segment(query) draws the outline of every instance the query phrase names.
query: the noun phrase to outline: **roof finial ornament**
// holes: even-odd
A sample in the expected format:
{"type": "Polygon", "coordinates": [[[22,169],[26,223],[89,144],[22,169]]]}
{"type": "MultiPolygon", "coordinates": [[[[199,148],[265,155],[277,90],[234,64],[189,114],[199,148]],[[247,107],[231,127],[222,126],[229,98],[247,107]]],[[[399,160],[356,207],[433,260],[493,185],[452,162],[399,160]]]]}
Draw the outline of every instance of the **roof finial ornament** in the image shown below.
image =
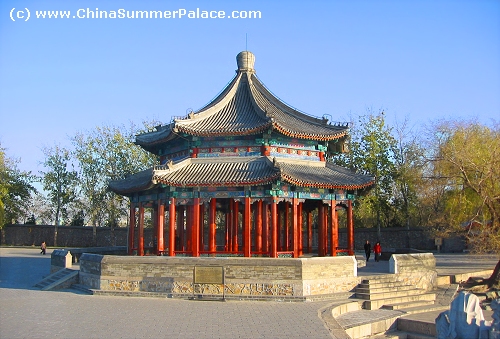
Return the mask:
{"type": "Polygon", "coordinates": [[[249,51],[242,51],[237,55],[236,60],[237,58],[238,71],[248,71],[255,72],[254,68],[255,58],[254,54],[249,51]]]}

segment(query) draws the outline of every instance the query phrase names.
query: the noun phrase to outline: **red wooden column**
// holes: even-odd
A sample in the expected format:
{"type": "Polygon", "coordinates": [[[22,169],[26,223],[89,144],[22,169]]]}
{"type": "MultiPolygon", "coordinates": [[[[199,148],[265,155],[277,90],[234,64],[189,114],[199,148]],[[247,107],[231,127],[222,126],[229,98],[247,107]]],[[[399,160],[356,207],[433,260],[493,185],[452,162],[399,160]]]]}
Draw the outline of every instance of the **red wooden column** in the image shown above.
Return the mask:
{"type": "Polygon", "coordinates": [[[336,202],[335,200],[331,200],[331,212],[330,210],[331,218],[331,256],[336,256],[337,254],[338,242],[338,217],[336,211],[336,202]]]}
{"type": "Polygon", "coordinates": [[[175,226],[176,216],[176,207],[175,205],[176,201],[175,197],[171,197],[170,199],[169,210],[169,252],[168,256],[175,256],[175,234],[176,234],[175,230],[176,224],[175,226]]]}
{"type": "Polygon", "coordinates": [[[186,250],[185,245],[185,225],[184,227],[185,219],[184,215],[185,213],[185,206],[180,206],[178,207],[177,220],[177,231],[179,238],[179,251],[184,251],[186,250]]]}
{"type": "Polygon", "coordinates": [[[157,230],[156,228],[157,245],[156,252],[158,255],[164,251],[164,221],[165,207],[162,201],[158,199],[157,206],[157,230]]]}
{"type": "Polygon", "coordinates": [[[326,256],[328,253],[328,228],[328,205],[326,204],[323,205],[324,211],[323,216],[324,220],[323,227],[324,233],[323,237],[324,245],[324,255],[326,256]]]}
{"type": "Polygon", "coordinates": [[[271,255],[269,255],[273,258],[277,258],[278,256],[277,251],[278,253],[278,212],[276,200],[275,201],[274,197],[271,203],[271,255]]]}
{"type": "Polygon", "coordinates": [[[191,249],[193,257],[199,257],[200,245],[199,241],[200,235],[200,198],[198,197],[193,199],[193,204],[191,209],[191,215],[190,219],[191,223],[191,249]]]}
{"type": "Polygon", "coordinates": [[[233,201],[232,222],[232,243],[233,249],[231,249],[235,252],[239,252],[238,238],[239,208],[239,202],[235,200],[233,201]]]}
{"type": "Polygon", "coordinates": [[[313,236],[312,221],[312,212],[309,208],[306,213],[307,213],[307,253],[312,253],[313,236]]]}
{"type": "Polygon", "coordinates": [[[303,207],[303,202],[300,202],[297,207],[297,214],[298,234],[298,255],[299,257],[303,255],[303,213],[302,215],[303,207]]]}
{"type": "Polygon", "coordinates": [[[192,233],[193,213],[193,204],[186,206],[186,213],[185,217],[186,221],[186,228],[185,233],[186,251],[192,251],[192,233]]]}
{"type": "Polygon", "coordinates": [[[326,252],[324,246],[324,208],[323,203],[320,199],[318,206],[318,256],[323,257],[321,256],[325,256],[326,252]]]}
{"type": "MultiPolygon", "coordinates": [[[[277,247],[278,251],[283,251],[283,238],[282,240],[283,234],[283,225],[284,215],[283,217],[284,210],[283,210],[279,208],[279,204],[277,204],[277,247]]],[[[284,203],[280,204],[283,206],[284,203]]]]}
{"type": "Polygon", "coordinates": [[[290,247],[290,205],[289,201],[284,203],[285,208],[284,215],[284,249],[285,251],[289,251],[290,247]]]}
{"type": "Polygon", "coordinates": [[[262,251],[265,252],[269,252],[269,212],[268,214],[269,208],[269,204],[263,202],[262,215],[262,251]]]}
{"type": "Polygon", "coordinates": [[[199,236],[199,249],[202,251],[206,250],[205,249],[205,243],[204,238],[205,234],[204,227],[204,220],[205,208],[205,204],[203,203],[202,202],[199,206],[199,227],[200,231],[199,236]]]}
{"type": "Polygon", "coordinates": [[[258,201],[254,203],[255,207],[254,209],[255,231],[255,251],[258,252],[262,252],[263,228],[263,221],[262,217],[263,217],[262,213],[263,209],[263,202],[262,200],[258,200],[258,201]]]}
{"type": "Polygon", "coordinates": [[[216,198],[211,198],[210,202],[209,221],[209,251],[211,252],[215,252],[216,250],[216,198]]]}
{"type": "Polygon", "coordinates": [[[154,241],[148,243],[148,248],[150,248],[150,255],[156,254],[157,242],[158,219],[158,206],[156,203],[152,202],[151,217],[151,221],[153,225],[153,230],[152,237],[154,241]]]}
{"type": "Polygon", "coordinates": [[[251,257],[251,242],[252,244],[251,237],[251,210],[250,197],[245,197],[244,200],[243,226],[244,256],[245,257],[251,257]]]}
{"type": "Polygon", "coordinates": [[[351,200],[347,200],[347,241],[348,253],[350,256],[354,255],[354,228],[353,215],[352,202],[351,200]]]}
{"type": "Polygon", "coordinates": [[[130,214],[129,229],[128,250],[128,254],[131,255],[133,254],[134,242],[135,234],[136,214],[135,212],[136,208],[136,204],[134,203],[130,203],[130,214]]]}
{"type": "Polygon", "coordinates": [[[293,257],[298,259],[299,255],[299,236],[300,230],[299,232],[298,213],[298,200],[295,196],[292,200],[292,233],[293,245],[292,243],[293,249],[293,257]]]}
{"type": "Polygon", "coordinates": [[[138,255],[140,256],[144,256],[144,208],[143,203],[139,202],[139,224],[138,245],[138,255]]]}
{"type": "Polygon", "coordinates": [[[232,251],[232,247],[231,240],[232,240],[231,233],[231,219],[232,221],[231,213],[232,203],[230,202],[229,204],[228,211],[226,211],[225,216],[225,250],[226,252],[230,252],[232,251]]]}

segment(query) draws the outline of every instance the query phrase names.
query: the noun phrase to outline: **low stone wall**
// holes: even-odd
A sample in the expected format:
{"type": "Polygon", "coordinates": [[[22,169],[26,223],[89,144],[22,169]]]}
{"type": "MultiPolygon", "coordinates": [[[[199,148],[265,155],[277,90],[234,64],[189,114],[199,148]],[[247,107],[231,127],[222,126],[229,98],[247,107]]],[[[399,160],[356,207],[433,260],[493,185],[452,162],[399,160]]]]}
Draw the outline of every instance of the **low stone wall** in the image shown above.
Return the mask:
{"type": "Polygon", "coordinates": [[[398,275],[398,280],[407,282],[419,288],[430,290],[437,288],[437,281],[436,260],[432,253],[420,253],[416,254],[393,254],[389,260],[389,272],[398,275]]]}
{"type": "Polygon", "coordinates": [[[313,296],[319,296],[352,291],[359,281],[354,257],[334,257],[293,259],[283,258],[276,259],[268,258],[203,258],[181,257],[148,257],[110,256],[84,253],[80,259],[80,284],[96,290],[123,292],[148,292],[165,293],[173,297],[191,296],[193,292],[198,295],[219,296],[223,294],[223,285],[226,297],[235,297],[260,299],[275,298],[303,298],[313,296]],[[193,271],[195,267],[223,267],[225,274],[225,284],[193,284],[193,271]]]}
{"type": "Polygon", "coordinates": [[[51,273],[53,273],[66,268],[71,268],[72,266],[72,257],[71,253],[67,250],[54,250],[51,255],[51,273]]]}
{"type": "MultiPolygon", "coordinates": [[[[127,246],[127,241],[128,232],[126,227],[121,228],[97,227],[94,234],[93,226],[61,226],[57,227],[57,244],[54,245],[54,237],[56,229],[53,225],[16,225],[5,225],[1,230],[2,235],[1,240],[1,245],[16,246],[39,246],[44,240],[48,247],[88,247],[95,246],[99,247],[112,246],[127,246]]],[[[145,234],[146,240],[152,239],[153,229],[146,229],[145,234]]]]}
{"type": "MultiPolygon", "coordinates": [[[[390,227],[381,229],[379,238],[376,228],[355,228],[355,250],[363,251],[363,246],[367,238],[373,244],[380,240],[384,252],[389,249],[410,248],[427,251],[437,250],[434,240],[428,229],[413,227],[408,230],[407,228],[390,227]]],[[[97,227],[95,236],[93,232],[93,227],[87,226],[59,226],[57,233],[57,246],[64,247],[117,246],[127,246],[127,227],[113,228],[105,227],[97,227]]],[[[2,236],[0,237],[2,245],[17,246],[39,246],[43,240],[50,247],[54,246],[54,240],[55,226],[49,225],[6,225],[0,231],[2,236]]],[[[462,252],[465,248],[465,238],[459,235],[442,240],[441,252],[462,252]]],[[[154,235],[152,228],[145,228],[144,233],[144,242],[148,251],[148,245],[153,242],[154,235]]],[[[347,239],[346,228],[339,228],[339,247],[347,247],[347,239]]],[[[222,247],[225,240],[223,232],[217,232],[217,244],[222,247]]],[[[317,228],[312,231],[314,235],[313,248],[317,247],[317,228]]],[[[168,236],[168,227],[164,228],[164,235],[168,236]]],[[[302,239],[307,239],[305,232],[302,239]]]]}
{"type": "Polygon", "coordinates": [[[72,256],[72,262],[75,263],[79,262],[80,258],[83,253],[93,253],[107,255],[127,255],[127,246],[109,246],[107,247],[95,247],[75,248],[71,248],[65,249],[71,252],[72,256]]]}

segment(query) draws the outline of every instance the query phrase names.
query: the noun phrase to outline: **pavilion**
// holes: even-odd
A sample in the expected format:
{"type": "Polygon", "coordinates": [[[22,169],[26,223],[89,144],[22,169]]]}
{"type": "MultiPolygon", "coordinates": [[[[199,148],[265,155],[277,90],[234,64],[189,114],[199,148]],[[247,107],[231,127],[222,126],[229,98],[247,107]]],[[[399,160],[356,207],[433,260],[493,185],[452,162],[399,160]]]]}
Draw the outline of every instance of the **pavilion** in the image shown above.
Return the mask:
{"type": "Polygon", "coordinates": [[[218,96],[202,108],[183,117],[173,119],[169,124],[157,126],[154,131],[136,136],[136,144],[159,157],[159,165],[119,180],[109,182],[112,191],[130,198],[130,222],[128,248],[129,254],[145,255],[144,227],[145,221],[145,209],[151,209],[154,228],[153,253],[171,256],[259,256],[275,258],[285,256],[297,258],[304,254],[313,252],[313,242],[317,247],[317,256],[336,256],[339,252],[354,253],[353,199],[368,190],[374,183],[373,177],[355,173],[331,163],[331,155],[345,151],[349,128],[347,123],[331,123],[327,119],[310,116],[286,104],[270,92],[257,77],[254,67],[255,56],[249,50],[237,54],[237,69],[234,77],[218,96]],[[346,209],[347,244],[339,245],[338,209],[346,209]]]}

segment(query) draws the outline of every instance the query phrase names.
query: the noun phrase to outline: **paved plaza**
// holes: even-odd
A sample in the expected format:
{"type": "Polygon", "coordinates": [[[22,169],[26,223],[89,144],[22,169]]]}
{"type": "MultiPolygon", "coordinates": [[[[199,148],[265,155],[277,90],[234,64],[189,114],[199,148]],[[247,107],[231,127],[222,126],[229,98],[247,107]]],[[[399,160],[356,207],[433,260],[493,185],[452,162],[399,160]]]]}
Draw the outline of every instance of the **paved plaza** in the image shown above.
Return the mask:
{"type": "MultiPolygon", "coordinates": [[[[0,248],[0,339],[19,338],[336,338],[325,325],[320,315],[322,310],[332,304],[332,301],[309,302],[195,301],[161,298],[115,297],[85,295],[72,290],[56,291],[42,291],[31,287],[50,272],[50,249],[44,257],[37,248],[0,248]]],[[[455,255],[437,255],[439,274],[446,274],[456,270],[476,271],[493,268],[496,261],[495,257],[455,255]]],[[[366,268],[361,268],[359,274],[371,274],[386,270],[387,262],[369,262],[366,268]]]]}

